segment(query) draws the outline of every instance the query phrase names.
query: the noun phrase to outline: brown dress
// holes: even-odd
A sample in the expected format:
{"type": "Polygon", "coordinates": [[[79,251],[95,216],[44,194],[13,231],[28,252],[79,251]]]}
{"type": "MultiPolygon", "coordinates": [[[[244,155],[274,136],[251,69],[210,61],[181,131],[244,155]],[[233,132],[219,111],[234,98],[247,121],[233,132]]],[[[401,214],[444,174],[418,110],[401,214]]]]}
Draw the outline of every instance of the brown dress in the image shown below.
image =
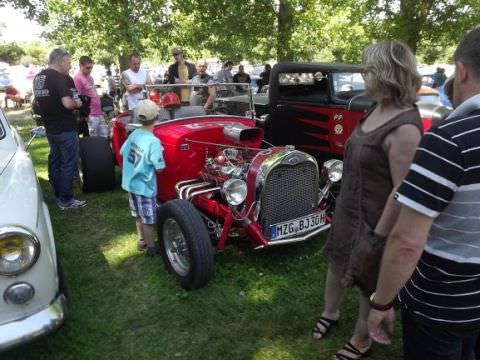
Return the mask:
{"type": "Polygon", "coordinates": [[[423,130],[420,115],[417,108],[413,108],[397,115],[391,120],[372,131],[364,134],[359,124],[346,143],[344,158],[343,174],[340,194],[336,202],[332,226],[324,248],[324,254],[329,261],[331,270],[342,279],[342,283],[346,286],[357,285],[367,296],[375,290],[384,241],[374,236],[373,232],[382,214],[387,200],[393,188],[389,165],[388,155],[382,147],[385,137],[392,131],[402,125],[409,124],[417,126],[421,133],[423,130]]]}

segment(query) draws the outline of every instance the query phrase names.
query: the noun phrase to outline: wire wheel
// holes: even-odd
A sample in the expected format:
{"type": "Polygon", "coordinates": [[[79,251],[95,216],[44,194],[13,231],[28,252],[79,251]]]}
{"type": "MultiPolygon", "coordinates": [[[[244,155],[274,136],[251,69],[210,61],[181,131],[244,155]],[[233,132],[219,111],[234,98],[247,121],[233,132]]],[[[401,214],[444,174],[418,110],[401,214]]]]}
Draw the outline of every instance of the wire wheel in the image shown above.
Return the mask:
{"type": "Polygon", "coordinates": [[[157,216],[157,231],[162,256],[167,270],[173,274],[177,279],[182,287],[187,290],[197,289],[207,285],[213,275],[213,252],[210,237],[204,221],[194,206],[185,200],[175,199],[162,204],[158,209],[157,216]]]}
{"type": "Polygon", "coordinates": [[[178,223],[172,218],[167,218],[163,227],[163,240],[167,256],[170,263],[175,272],[182,276],[186,276],[190,269],[191,263],[189,249],[184,235],[178,223]]]}

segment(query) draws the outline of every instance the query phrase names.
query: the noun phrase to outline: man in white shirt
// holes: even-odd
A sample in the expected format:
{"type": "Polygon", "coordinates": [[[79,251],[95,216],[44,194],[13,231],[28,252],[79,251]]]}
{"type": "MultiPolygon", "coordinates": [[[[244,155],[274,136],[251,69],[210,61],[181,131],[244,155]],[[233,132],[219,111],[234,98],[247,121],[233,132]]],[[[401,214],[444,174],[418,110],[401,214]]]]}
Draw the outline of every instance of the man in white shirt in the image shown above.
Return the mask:
{"type": "Polygon", "coordinates": [[[128,104],[128,108],[131,112],[136,108],[138,101],[144,98],[143,91],[145,85],[151,85],[151,81],[147,71],[140,67],[141,63],[141,59],[139,55],[133,53],[130,57],[130,68],[122,73],[122,82],[126,89],[127,98],[128,104]]]}

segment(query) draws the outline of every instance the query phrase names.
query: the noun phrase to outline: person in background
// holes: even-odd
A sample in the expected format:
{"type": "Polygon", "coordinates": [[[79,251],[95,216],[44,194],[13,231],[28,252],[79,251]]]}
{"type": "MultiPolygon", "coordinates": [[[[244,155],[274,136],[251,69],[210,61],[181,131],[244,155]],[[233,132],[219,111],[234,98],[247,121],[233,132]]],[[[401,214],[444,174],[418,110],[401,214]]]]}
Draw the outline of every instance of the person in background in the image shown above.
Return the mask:
{"type": "Polygon", "coordinates": [[[77,123],[73,110],[80,108],[82,104],[78,97],[73,80],[68,74],[71,67],[71,58],[69,53],[63,49],[57,48],[50,53],[48,67],[35,76],[33,83],[34,93],[43,122],[50,148],[49,175],[58,207],[62,210],[79,208],[86,206],[86,201],[74,199],[73,194],[73,178],[77,170],[79,155],[79,140],[77,130],[77,123]]]}
{"type": "Polygon", "coordinates": [[[222,69],[218,71],[215,75],[214,80],[219,83],[232,83],[234,82],[233,77],[231,72],[233,67],[233,62],[229,61],[226,61],[223,66],[222,69]]]}
{"type": "Polygon", "coordinates": [[[436,72],[432,76],[433,81],[432,88],[438,88],[442,86],[445,82],[447,79],[447,77],[445,73],[445,69],[440,67],[437,67],[436,72]]]}
{"type": "Polygon", "coordinates": [[[397,41],[388,41],[368,46],[363,53],[364,75],[367,95],[373,98],[377,104],[359,123],[346,144],[344,156],[344,173],[341,190],[336,202],[332,226],[324,248],[324,253],[329,263],[325,286],[323,311],[312,332],[313,339],[322,339],[340,318],[340,306],[348,287],[356,286],[360,290],[358,294],[359,312],[352,336],[345,346],[335,354],[334,360],[361,359],[370,349],[372,344],[367,327],[367,319],[369,312],[369,296],[374,291],[386,236],[389,234],[401,208],[394,198],[395,191],[407,173],[423,130],[421,119],[418,109],[415,105],[417,92],[421,84],[421,78],[417,70],[417,63],[414,55],[406,45],[397,41]]]}
{"type": "Polygon", "coordinates": [[[260,77],[258,85],[258,92],[259,94],[262,88],[262,87],[269,84],[270,75],[271,69],[271,65],[269,64],[265,64],[264,71],[260,73],[260,77]]]}
{"type": "MultiPolygon", "coordinates": [[[[244,66],[239,64],[238,71],[233,77],[233,82],[235,83],[250,84],[251,80],[250,75],[244,71],[244,66]]],[[[238,86],[235,88],[240,92],[244,92],[246,91],[246,87],[238,86]]]]}
{"type": "Polygon", "coordinates": [[[104,89],[106,90],[107,94],[113,98],[115,98],[116,92],[115,80],[114,79],[110,70],[107,70],[106,72],[106,76],[104,82],[104,89]]]}
{"type": "Polygon", "coordinates": [[[88,131],[90,136],[99,136],[108,137],[108,131],[103,114],[101,109],[100,98],[97,93],[96,87],[91,73],[93,68],[93,60],[88,56],[80,56],[79,63],[80,69],[73,79],[79,95],[82,95],[90,97],[90,109],[88,117],[88,131]]]}
{"type": "Polygon", "coordinates": [[[112,76],[114,81],[114,85],[115,91],[114,100],[117,104],[123,95],[121,89],[121,80],[120,71],[117,65],[115,65],[114,68],[114,75],[112,76]]]}
{"type": "MultiPolygon", "coordinates": [[[[172,54],[175,58],[175,62],[169,66],[168,71],[168,84],[187,84],[191,83],[191,79],[196,75],[196,69],[195,65],[186,61],[184,51],[182,48],[177,47],[172,50],[172,54]]],[[[188,104],[190,97],[190,87],[183,87],[179,89],[174,89],[176,93],[180,96],[181,102],[185,104],[188,104]]]]}
{"type": "Polygon", "coordinates": [[[165,72],[163,76],[163,80],[162,83],[164,84],[168,84],[169,82],[169,74],[168,70],[166,71],[165,72]]]}
{"type": "MultiPolygon", "coordinates": [[[[231,71],[233,67],[233,63],[230,61],[226,61],[220,70],[216,73],[213,80],[218,83],[233,83],[233,77],[231,71]]],[[[233,95],[233,87],[222,85],[216,87],[216,91],[219,97],[227,97],[233,95]]]]}
{"type": "MultiPolygon", "coordinates": [[[[204,86],[202,87],[194,87],[190,100],[190,105],[195,106],[202,105],[207,113],[212,110],[214,101],[216,97],[216,90],[214,86],[210,86],[206,87],[204,86]]],[[[196,64],[196,68],[197,74],[192,80],[192,84],[194,85],[215,84],[212,77],[206,73],[208,65],[205,60],[198,60],[196,64]]]]}
{"type": "Polygon", "coordinates": [[[370,300],[373,305],[368,320],[369,333],[376,342],[387,344],[391,342],[395,318],[392,302],[398,297],[401,303],[404,359],[409,360],[471,360],[475,343],[480,333],[480,249],[479,224],[480,202],[480,26],[465,35],[454,53],[455,70],[453,82],[453,111],[448,118],[430,129],[423,137],[410,170],[396,193],[395,197],[401,208],[399,217],[387,240],[376,290],[370,300]]]}
{"type": "Polygon", "coordinates": [[[126,70],[122,73],[122,82],[126,90],[128,107],[128,111],[133,111],[136,107],[138,101],[144,98],[143,90],[145,85],[151,85],[150,76],[149,78],[148,73],[145,69],[141,68],[141,57],[137,54],[131,54],[130,57],[130,68],[126,70]]]}
{"type": "Polygon", "coordinates": [[[137,246],[139,250],[147,249],[146,256],[156,256],[160,255],[159,247],[155,245],[154,236],[154,225],[156,222],[156,195],[157,191],[156,172],[160,171],[165,168],[165,164],[163,156],[163,148],[159,139],[153,135],[154,124],[159,116],[159,110],[155,103],[150,100],[141,100],[137,103],[136,110],[137,121],[141,124],[141,127],[133,131],[129,136],[127,140],[122,146],[120,152],[123,158],[122,183],[122,188],[129,193],[129,202],[132,215],[135,219],[138,237],[137,246]]]}

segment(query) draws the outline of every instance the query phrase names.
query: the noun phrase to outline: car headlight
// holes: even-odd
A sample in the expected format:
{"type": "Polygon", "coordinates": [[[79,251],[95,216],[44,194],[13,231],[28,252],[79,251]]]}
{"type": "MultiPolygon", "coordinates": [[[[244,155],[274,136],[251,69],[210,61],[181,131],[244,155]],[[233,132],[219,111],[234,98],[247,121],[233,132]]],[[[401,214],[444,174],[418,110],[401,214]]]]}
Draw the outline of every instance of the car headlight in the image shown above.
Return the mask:
{"type": "Polygon", "coordinates": [[[14,227],[0,229],[0,275],[13,276],[20,274],[28,270],[36,261],[40,253],[40,243],[36,237],[25,229],[14,227]]]}
{"type": "Polygon", "coordinates": [[[223,185],[222,189],[222,193],[226,200],[229,204],[234,206],[239,205],[245,201],[247,194],[247,186],[244,180],[237,179],[228,179],[223,185]]]}
{"type": "Polygon", "coordinates": [[[324,161],[323,168],[324,170],[327,174],[329,180],[333,182],[337,182],[341,180],[342,178],[343,166],[343,162],[340,160],[334,159],[332,159],[325,162],[324,161]]]}

